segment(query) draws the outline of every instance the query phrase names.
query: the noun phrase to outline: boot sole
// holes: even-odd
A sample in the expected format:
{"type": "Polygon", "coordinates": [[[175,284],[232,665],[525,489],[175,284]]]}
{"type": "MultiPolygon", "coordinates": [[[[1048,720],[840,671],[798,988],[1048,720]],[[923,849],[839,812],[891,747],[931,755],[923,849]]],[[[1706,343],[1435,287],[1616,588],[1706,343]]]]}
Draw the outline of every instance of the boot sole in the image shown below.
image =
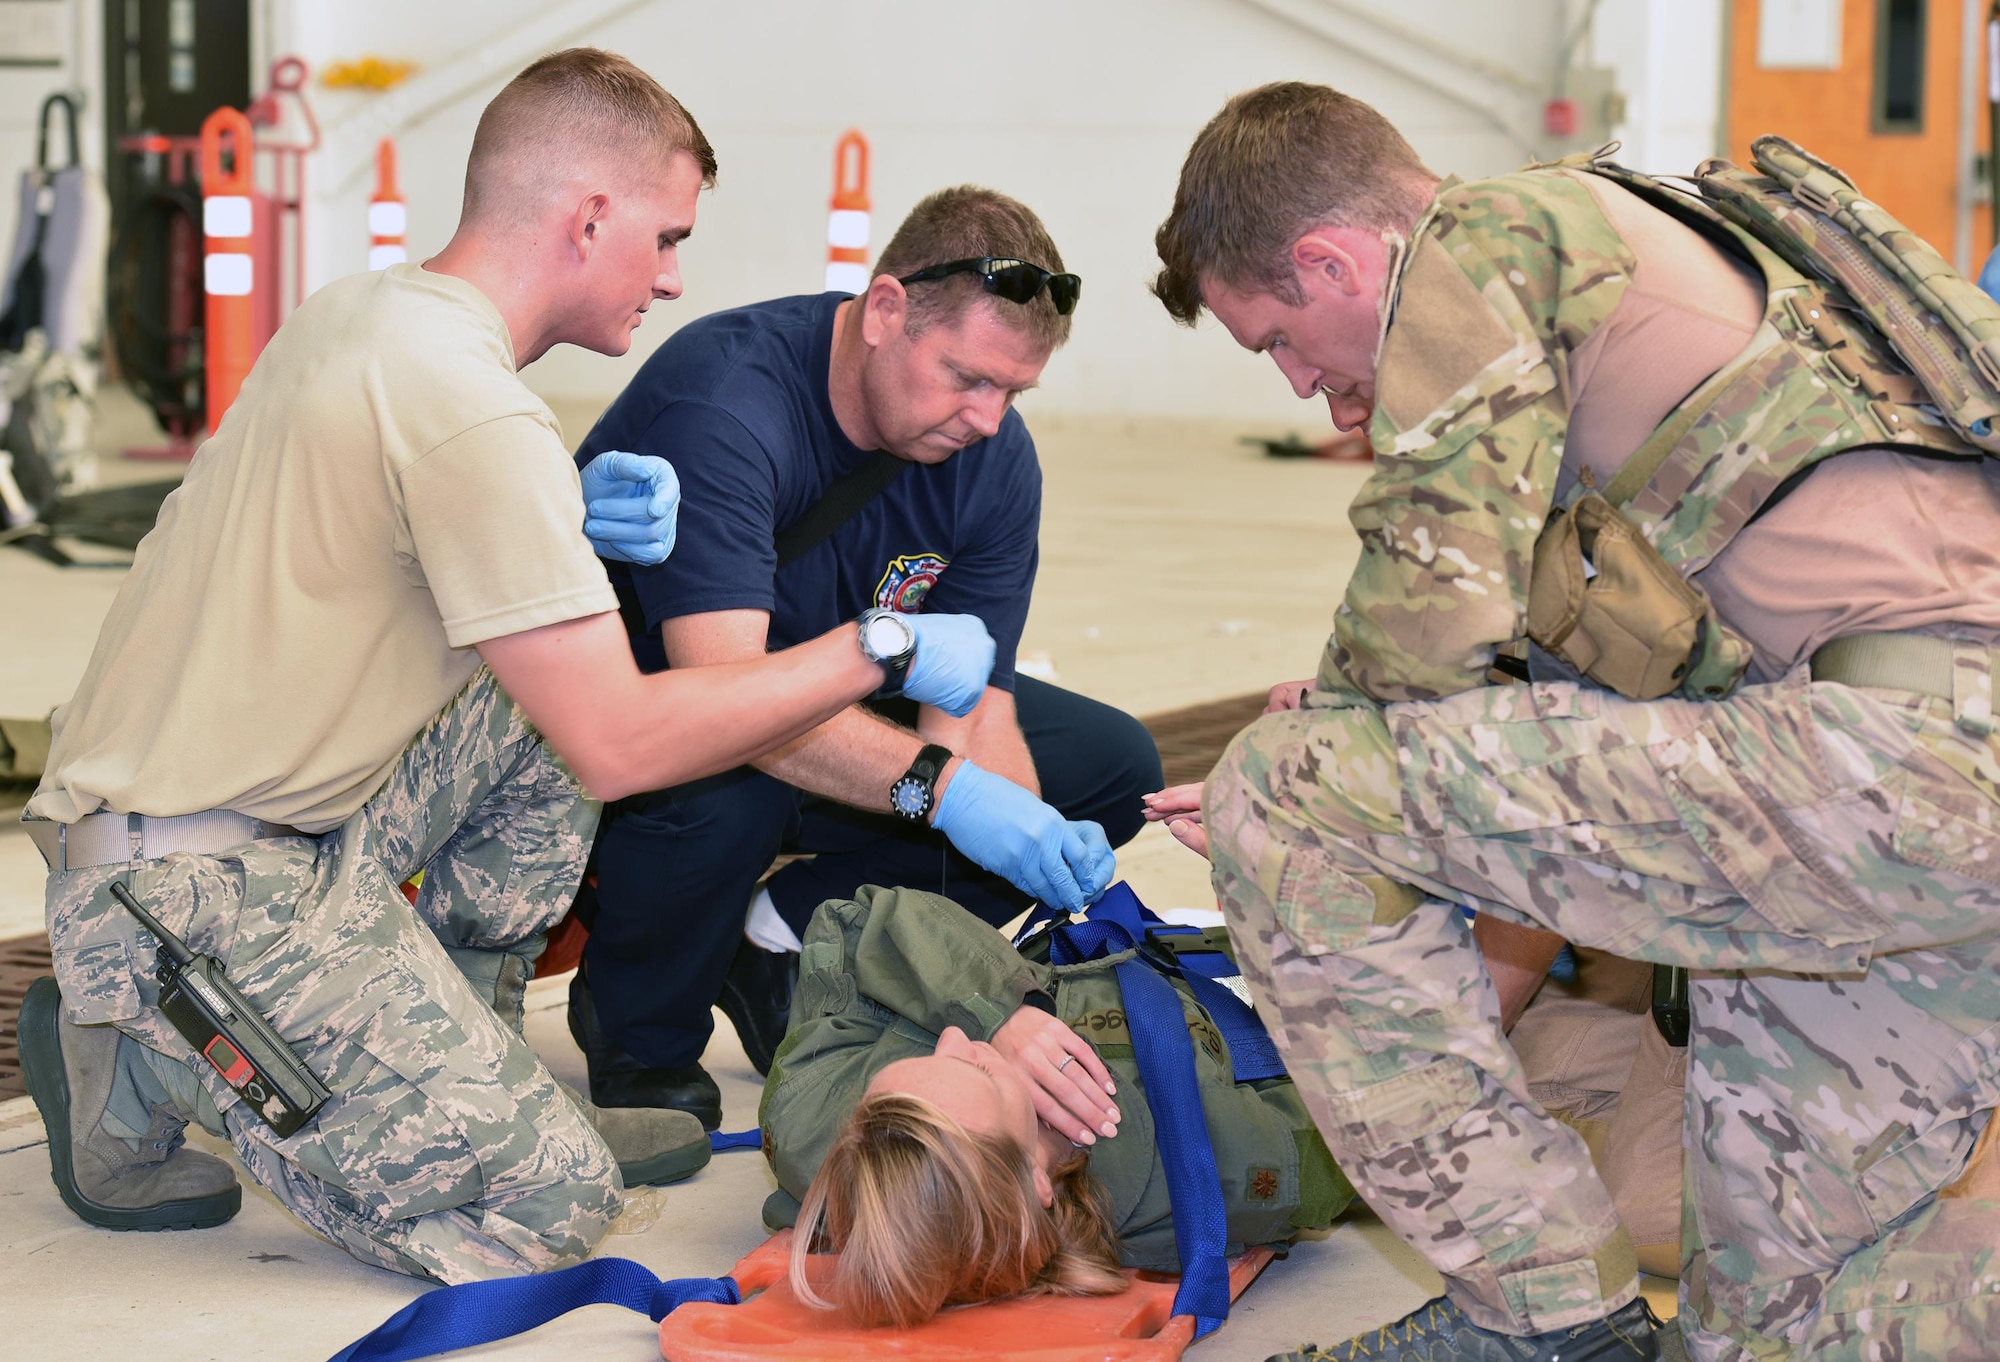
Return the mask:
{"type": "Polygon", "coordinates": [[[682,1148],[670,1150],[648,1159],[619,1165],[620,1174],[628,1189],[643,1186],[661,1186],[678,1182],[692,1176],[706,1166],[712,1158],[712,1148],[709,1141],[705,1138],[682,1148]]]}
{"type": "Polygon", "coordinates": [[[223,1193],[138,1208],[109,1207],[88,1199],[75,1184],[71,1152],[70,1097],[59,1041],[60,993],[54,978],[43,977],[32,984],[23,1001],[17,1024],[17,1039],[26,1086],[43,1119],[49,1139],[52,1180],[66,1206],[83,1221],[107,1230],[144,1232],[210,1228],[225,1223],[238,1213],[243,1198],[240,1183],[223,1193]]]}

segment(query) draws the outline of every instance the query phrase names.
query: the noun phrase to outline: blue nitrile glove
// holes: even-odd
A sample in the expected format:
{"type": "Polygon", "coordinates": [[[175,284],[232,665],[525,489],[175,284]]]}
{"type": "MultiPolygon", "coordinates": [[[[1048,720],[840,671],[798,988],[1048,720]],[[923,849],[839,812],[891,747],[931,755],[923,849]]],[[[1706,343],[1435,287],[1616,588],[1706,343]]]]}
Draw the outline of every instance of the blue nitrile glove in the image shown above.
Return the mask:
{"type": "Polygon", "coordinates": [[[966,761],[954,773],[937,805],[932,822],[961,853],[1046,904],[1068,912],[1078,912],[1101,896],[1115,874],[1115,857],[1099,824],[1086,821],[1065,821],[1058,811],[1015,783],[966,761]]]}
{"type": "Polygon", "coordinates": [[[949,614],[915,614],[902,617],[915,633],[916,648],[900,691],[904,697],[939,709],[954,717],[962,717],[979,704],[995,661],[996,647],[984,624],[977,616],[949,614]]]}
{"type": "Polygon", "coordinates": [[[1116,854],[1110,845],[1100,825],[1091,820],[1073,823],[1086,846],[1088,855],[1077,877],[1080,888],[1084,890],[1087,903],[1095,903],[1117,878],[1116,854]]]}
{"type": "Polygon", "coordinates": [[[595,457],[580,473],[586,516],[582,531],[600,557],[654,566],[666,560],[675,544],[680,490],[677,474],[664,458],[609,450],[595,457]]]}

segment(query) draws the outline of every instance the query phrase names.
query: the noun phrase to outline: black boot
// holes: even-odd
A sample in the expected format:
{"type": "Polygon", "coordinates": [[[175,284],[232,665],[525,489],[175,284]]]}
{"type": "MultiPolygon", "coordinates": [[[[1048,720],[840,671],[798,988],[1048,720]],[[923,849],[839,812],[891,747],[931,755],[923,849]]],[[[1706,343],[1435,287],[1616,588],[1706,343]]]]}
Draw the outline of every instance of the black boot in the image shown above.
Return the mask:
{"type": "Polygon", "coordinates": [[[1400,1320],[1329,1349],[1307,1344],[1301,1350],[1269,1358],[1266,1362],[1345,1362],[1365,1358],[1372,1362],[1659,1362],[1659,1322],[1642,1296],[1604,1318],[1533,1336],[1508,1336],[1476,1325],[1448,1298],[1439,1297],[1400,1320]]]}
{"type": "Polygon", "coordinates": [[[601,1032],[584,968],[580,966],[571,984],[567,1017],[570,1032],[587,1061],[591,1103],[604,1108],[633,1107],[671,1108],[689,1113],[699,1119],[706,1130],[715,1131],[721,1124],[721,1099],[718,1085],[700,1064],[666,1068],[649,1068],[611,1043],[601,1032]]]}
{"type": "Polygon", "coordinates": [[[791,1000],[798,976],[799,956],[791,951],[766,951],[745,938],[740,942],[724,983],[718,1005],[735,1027],[751,1065],[760,1077],[768,1076],[776,1052],[788,1031],[791,1000]]]}

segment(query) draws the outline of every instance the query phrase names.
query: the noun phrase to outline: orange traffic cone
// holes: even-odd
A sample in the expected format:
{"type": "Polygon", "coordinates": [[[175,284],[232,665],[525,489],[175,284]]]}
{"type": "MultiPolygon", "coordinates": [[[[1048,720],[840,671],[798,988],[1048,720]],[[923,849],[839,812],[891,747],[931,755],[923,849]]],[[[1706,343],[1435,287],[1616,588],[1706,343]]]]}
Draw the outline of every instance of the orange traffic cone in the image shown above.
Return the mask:
{"type": "Polygon", "coordinates": [[[215,111],[204,121],[201,134],[201,180],[203,193],[204,271],[206,334],[205,404],[208,428],[212,434],[237,395],[254,361],[255,269],[251,240],[254,228],[253,134],[249,119],[240,111],[226,106],[215,111]],[[230,161],[224,170],[225,150],[230,161]]]}
{"type": "Polygon", "coordinates": [[[868,286],[869,197],[867,192],[869,145],[860,131],[849,129],[836,144],[834,186],[828,225],[828,259],[825,278],[825,290],[861,294],[868,286]]]}
{"type": "Polygon", "coordinates": [[[405,202],[397,187],[395,144],[392,139],[384,138],[379,142],[377,154],[377,185],[368,210],[370,241],[368,268],[375,271],[407,260],[407,215],[405,202]]]}

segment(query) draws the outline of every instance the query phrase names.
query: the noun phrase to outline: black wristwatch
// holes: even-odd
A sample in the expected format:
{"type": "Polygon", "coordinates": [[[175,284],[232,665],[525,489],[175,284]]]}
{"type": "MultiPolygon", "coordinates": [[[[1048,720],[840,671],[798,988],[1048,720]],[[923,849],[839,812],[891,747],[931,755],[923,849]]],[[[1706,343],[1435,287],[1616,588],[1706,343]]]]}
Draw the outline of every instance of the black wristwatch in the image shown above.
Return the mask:
{"type": "Polygon", "coordinates": [[[916,648],[916,633],[910,623],[897,612],[877,607],[864,611],[857,617],[859,646],[866,657],[884,668],[887,675],[883,689],[887,693],[900,693],[916,648]]]}
{"type": "Polygon", "coordinates": [[[890,807],[898,817],[914,822],[924,822],[934,806],[936,783],[945,765],[955,756],[951,750],[941,745],[929,744],[922,748],[907,771],[890,786],[890,807]]]}

